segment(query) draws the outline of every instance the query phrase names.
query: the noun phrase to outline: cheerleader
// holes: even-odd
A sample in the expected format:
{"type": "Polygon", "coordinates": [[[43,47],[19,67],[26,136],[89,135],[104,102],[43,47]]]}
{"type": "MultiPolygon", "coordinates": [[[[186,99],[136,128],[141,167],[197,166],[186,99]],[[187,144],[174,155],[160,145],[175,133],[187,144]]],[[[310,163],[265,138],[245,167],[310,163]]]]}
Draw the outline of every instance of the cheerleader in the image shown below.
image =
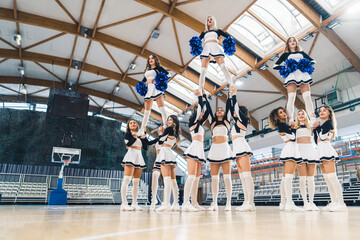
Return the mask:
{"type": "Polygon", "coordinates": [[[296,97],[296,93],[297,87],[299,87],[303,97],[305,104],[306,111],[310,115],[310,119],[311,125],[315,122],[315,117],[314,108],[312,102],[310,90],[310,85],[313,81],[311,76],[313,69],[311,65],[315,64],[315,60],[310,57],[304,52],[302,51],[300,46],[296,38],[291,37],[287,39],[285,50],[273,67],[273,69],[280,70],[281,75],[285,77],[285,81],[284,85],[287,89],[288,99],[286,108],[289,114],[290,118],[290,122],[293,122],[294,110],[294,105],[296,97]],[[303,63],[305,60],[309,65],[303,68],[302,68],[300,63],[303,63]],[[287,67],[280,65],[283,63],[288,64],[287,67]],[[292,64],[290,67],[290,62],[292,64]]]}
{"type": "Polygon", "coordinates": [[[226,103],[226,109],[219,107],[214,115],[212,111],[209,103],[206,98],[206,105],[209,116],[208,117],[212,133],[212,144],[209,151],[207,159],[210,163],[210,168],[212,180],[212,187],[213,201],[208,211],[218,211],[218,206],[217,202],[219,187],[219,177],[220,165],[223,170],[223,176],[225,184],[227,200],[225,211],[231,211],[231,194],[232,190],[231,173],[232,160],[236,159],[228,143],[228,136],[230,125],[229,115],[230,105],[231,100],[229,97],[226,103]]]}
{"type": "Polygon", "coordinates": [[[297,112],[295,124],[296,134],[296,142],[298,146],[302,159],[302,163],[297,166],[299,174],[300,190],[304,205],[304,211],[317,211],[319,210],[314,203],[315,186],[314,179],[316,164],[321,162],[317,157],[317,153],[312,143],[311,138],[313,130],[312,130],[306,111],[302,109],[297,112]],[[307,189],[308,187],[309,201],[308,203],[307,199],[307,189]],[[307,188],[305,187],[307,182],[307,188]]]}
{"type": "Polygon", "coordinates": [[[221,35],[226,38],[231,36],[230,35],[217,28],[216,19],[212,16],[208,16],[206,20],[205,28],[205,32],[202,32],[199,37],[202,41],[203,38],[203,50],[200,55],[201,61],[201,68],[199,82],[199,91],[201,92],[204,87],[205,82],[205,78],[210,60],[210,57],[213,57],[216,62],[220,67],[224,75],[227,82],[231,85],[233,84],[230,74],[226,67],[224,59],[224,51],[220,45],[219,47],[218,40],[221,35]]]}
{"type": "Polygon", "coordinates": [[[204,146],[203,142],[204,140],[204,130],[202,126],[207,119],[208,111],[204,113],[204,109],[203,96],[201,96],[200,91],[196,90],[195,94],[198,98],[198,103],[189,119],[189,125],[190,133],[192,138],[192,142],[185,152],[184,155],[187,161],[188,177],[185,184],[184,189],[184,203],[182,207],[182,211],[192,211],[204,210],[197,202],[197,191],[194,191],[194,188],[198,188],[199,181],[200,179],[201,165],[205,163],[205,159],[204,146]],[[189,201],[190,195],[191,193],[191,199],[192,205],[189,201]]]}
{"type": "Polygon", "coordinates": [[[248,111],[245,106],[239,106],[237,102],[236,95],[236,87],[232,86],[230,89],[231,104],[230,108],[232,116],[235,122],[231,130],[232,139],[233,147],[233,151],[236,156],[236,163],[239,174],[241,181],[245,198],[243,204],[235,210],[242,211],[255,211],[254,196],[254,185],[253,180],[251,174],[251,169],[250,158],[253,154],[249,145],[245,139],[246,129],[249,122],[248,111]]]}
{"type": "Polygon", "coordinates": [[[137,134],[139,128],[138,124],[134,119],[130,119],[127,124],[125,136],[125,143],[128,150],[122,162],[122,166],[124,167],[124,177],[123,182],[121,188],[121,195],[122,199],[121,210],[124,211],[129,211],[134,210],[139,211],[143,209],[138,205],[137,200],[140,178],[142,173],[142,169],[147,168],[141,152],[141,148],[147,151],[147,140],[145,134],[138,139],[137,134]],[[132,178],[133,176],[132,201],[131,207],[129,206],[126,198],[128,186],[132,178]]]}
{"type": "Polygon", "coordinates": [[[140,129],[138,135],[142,136],[144,132],[148,122],[152,107],[154,99],[157,103],[160,112],[162,117],[163,124],[166,125],[166,118],[167,120],[166,112],[164,104],[164,92],[160,91],[155,88],[155,76],[161,72],[164,73],[170,78],[170,74],[162,67],[161,67],[159,59],[156,55],[151,55],[148,57],[146,69],[142,82],[146,82],[148,90],[144,98],[145,102],[144,105],[145,109],[144,114],[143,121],[140,129]]]}
{"type": "Polygon", "coordinates": [[[296,130],[291,127],[287,124],[287,115],[285,109],[281,107],[279,107],[271,111],[268,118],[269,120],[269,124],[272,129],[278,128],[279,133],[285,143],[285,145],[281,153],[279,160],[284,163],[283,176],[284,177],[282,186],[280,186],[280,191],[285,195],[282,200],[280,204],[280,210],[291,211],[305,211],[295,205],[292,199],[292,182],[296,166],[302,162],[301,156],[296,141],[296,130]],[[286,202],[284,205],[284,197],[286,198],[286,202]]]}
{"type": "Polygon", "coordinates": [[[318,155],[321,162],[320,167],[323,173],[324,178],[328,186],[329,191],[331,199],[331,203],[321,210],[325,211],[330,211],[334,212],[347,211],[347,209],[343,199],[342,187],[337,177],[336,173],[336,169],[335,162],[340,160],[337,153],[330,143],[331,139],[334,139],[337,134],[337,124],[335,116],[333,109],[329,106],[324,106],[320,107],[319,111],[320,119],[322,123],[318,122],[315,123],[316,128],[314,132],[315,143],[316,142],[318,146],[318,155]]]}
{"type": "Polygon", "coordinates": [[[161,146],[160,151],[155,163],[155,167],[160,168],[164,181],[164,198],[163,203],[161,207],[156,210],[160,212],[170,210],[170,204],[171,188],[173,188],[174,198],[174,210],[180,210],[177,201],[178,198],[177,193],[177,186],[176,179],[172,179],[171,177],[175,167],[177,165],[176,160],[171,150],[174,145],[179,145],[180,139],[180,127],[178,118],[174,115],[170,115],[167,120],[167,128],[164,130],[163,126],[159,128],[159,143],[161,146]],[[176,183],[176,187],[174,186],[176,183]]]}

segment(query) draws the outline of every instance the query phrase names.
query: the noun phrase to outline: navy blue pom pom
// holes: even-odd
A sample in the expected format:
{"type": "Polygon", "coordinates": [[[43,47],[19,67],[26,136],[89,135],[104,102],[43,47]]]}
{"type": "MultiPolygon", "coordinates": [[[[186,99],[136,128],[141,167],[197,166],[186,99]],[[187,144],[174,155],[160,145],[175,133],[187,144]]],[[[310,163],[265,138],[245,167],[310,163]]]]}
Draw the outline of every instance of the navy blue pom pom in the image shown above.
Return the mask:
{"type": "Polygon", "coordinates": [[[160,91],[166,91],[167,87],[167,82],[169,78],[168,77],[164,72],[160,72],[156,75],[155,80],[155,88],[160,91]]]}
{"type": "Polygon", "coordinates": [[[288,59],[286,62],[287,71],[290,73],[291,73],[297,70],[298,62],[296,60],[292,59],[288,59]]]}
{"type": "Polygon", "coordinates": [[[196,36],[194,36],[189,42],[189,44],[191,48],[191,52],[190,53],[194,56],[199,56],[203,50],[202,46],[202,42],[200,38],[196,36]]]}
{"type": "Polygon", "coordinates": [[[286,67],[282,66],[279,71],[279,72],[281,76],[281,77],[286,78],[290,73],[286,67]]]}
{"type": "Polygon", "coordinates": [[[300,60],[299,60],[298,64],[298,68],[301,72],[305,73],[305,72],[309,73],[310,76],[313,73],[314,69],[314,68],[309,60],[305,58],[304,58],[300,60]]]}
{"type": "Polygon", "coordinates": [[[138,82],[135,87],[136,91],[142,96],[145,96],[148,90],[148,88],[145,83],[146,82],[138,82]]]}
{"type": "Polygon", "coordinates": [[[224,51],[227,55],[231,56],[235,53],[236,49],[235,44],[236,46],[235,40],[233,38],[229,37],[228,37],[224,40],[223,41],[223,47],[224,51]]]}

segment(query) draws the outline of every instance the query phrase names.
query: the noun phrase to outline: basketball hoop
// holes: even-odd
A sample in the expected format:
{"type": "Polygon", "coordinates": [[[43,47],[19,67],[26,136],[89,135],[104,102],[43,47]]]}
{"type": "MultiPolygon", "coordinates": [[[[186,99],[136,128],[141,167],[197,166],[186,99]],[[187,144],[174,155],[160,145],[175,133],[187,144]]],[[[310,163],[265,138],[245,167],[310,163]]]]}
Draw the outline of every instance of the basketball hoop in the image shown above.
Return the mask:
{"type": "Polygon", "coordinates": [[[63,162],[65,166],[68,166],[71,160],[72,159],[62,159],[62,163],[63,162]]]}

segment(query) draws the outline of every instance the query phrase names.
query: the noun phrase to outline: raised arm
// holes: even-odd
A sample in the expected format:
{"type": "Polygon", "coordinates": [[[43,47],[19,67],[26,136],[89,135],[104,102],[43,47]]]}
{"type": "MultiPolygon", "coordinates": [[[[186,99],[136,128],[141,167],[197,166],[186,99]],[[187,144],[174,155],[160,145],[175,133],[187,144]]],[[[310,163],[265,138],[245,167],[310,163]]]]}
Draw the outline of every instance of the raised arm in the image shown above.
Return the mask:
{"type": "Polygon", "coordinates": [[[189,120],[189,127],[191,127],[195,125],[198,121],[202,111],[203,111],[203,100],[201,95],[199,96],[198,97],[198,101],[196,114],[192,114],[192,115],[189,120]]]}
{"type": "Polygon", "coordinates": [[[211,123],[215,120],[211,107],[207,97],[205,96],[207,95],[203,95],[205,99],[205,103],[206,109],[207,118],[210,124],[213,124],[211,123]]]}

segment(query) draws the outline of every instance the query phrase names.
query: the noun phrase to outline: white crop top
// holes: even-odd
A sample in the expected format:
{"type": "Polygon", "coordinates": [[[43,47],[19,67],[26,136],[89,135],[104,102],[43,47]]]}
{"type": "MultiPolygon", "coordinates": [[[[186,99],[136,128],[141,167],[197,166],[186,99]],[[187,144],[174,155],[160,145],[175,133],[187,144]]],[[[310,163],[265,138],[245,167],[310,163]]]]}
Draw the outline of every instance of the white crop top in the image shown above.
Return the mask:
{"type": "Polygon", "coordinates": [[[140,139],[138,137],[136,140],[131,146],[140,147],[142,147],[142,143],[140,139]]]}
{"type": "Polygon", "coordinates": [[[212,135],[213,137],[220,136],[228,136],[228,129],[223,125],[217,125],[219,126],[215,126],[212,131],[212,135]]]}
{"type": "Polygon", "coordinates": [[[240,129],[240,132],[237,132],[235,127],[234,124],[231,130],[231,136],[234,137],[236,136],[245,137],[246,133],[246,130],[240,129]]]}
{"type": "Polygon", "coordinates": [[[146,71],[144,75],[147,80],[151,80],[155,79],[156,75],[156,71],[154,70],[149,70],[147,71],[146,71]]]}
{"type": "Polygon", "coordinates": [[[204,42],[206,42],[210,40],[214,40],[218,41],[218,34],[214,31],[211,31],[207,32],[204,36],[204,42]]]}
{"type": "Polygon", "coordinates": [[[194,130],[193,129],[190,133],[192,138],[199,135],[202,136],[204,136],[204,130],[202,126],[201,125],[198,127],[198,131],[196,134],[194,130]]]}
{"type": "Polygon", "coordinates": [[[296,138],[303,137],[311,137],[312,135],[312,130],[305,127],[301,127],[297,129],[296,132],[296,138]]]}

